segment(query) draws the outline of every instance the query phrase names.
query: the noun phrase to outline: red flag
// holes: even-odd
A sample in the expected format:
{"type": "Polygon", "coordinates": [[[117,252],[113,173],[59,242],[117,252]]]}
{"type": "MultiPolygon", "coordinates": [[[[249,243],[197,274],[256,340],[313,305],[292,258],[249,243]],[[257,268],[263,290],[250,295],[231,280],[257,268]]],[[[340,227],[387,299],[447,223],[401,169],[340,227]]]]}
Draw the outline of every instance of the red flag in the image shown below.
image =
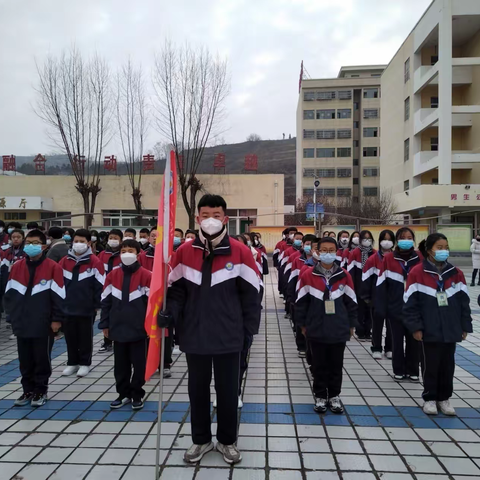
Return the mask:
{"type": "Polygon", "coordinates": [[[158,314],[163,303],[167,285],[168,263],[172,255],[175,224],[177,193],[177,175],[174,151],[171,151],[166,163],[159,203],[158,218],[158,234],[155,252],[147,312],[145,320],[145,329],[150,338],[145,376],[147,381],[159,367],[161,351],[161,329],[158,328],[157,321],[158,314]]]}

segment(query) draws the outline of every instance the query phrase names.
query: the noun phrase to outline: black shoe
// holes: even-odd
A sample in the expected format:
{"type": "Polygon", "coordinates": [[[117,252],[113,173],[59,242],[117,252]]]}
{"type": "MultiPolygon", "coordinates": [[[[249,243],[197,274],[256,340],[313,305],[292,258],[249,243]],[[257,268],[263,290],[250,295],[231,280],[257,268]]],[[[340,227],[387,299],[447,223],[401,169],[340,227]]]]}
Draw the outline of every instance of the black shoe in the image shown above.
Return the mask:
{"type": "Polygon", "coordinates": [[[342,403],[339,397],[337,396],[330,399],[329,400],[329,406],[331,411],[336,414],[340,414],[344,412],[344,408],[342,403]]]}
{"type": "Polygon", "coordinates": [[[33,393],[23,393],[19,398],[15,400],[14,405],[15,406],[25,406],[29,404],[30,404],[31,400],[33,397],[33,393]]]}
{"type": "Polygon", "coordinates": [[[328,403],[327,399],[321,398],[315,398],[315,400],[314,411],[318,413],[325,413],[327,410],[327,403],[328,403]]]}
{"type": "Polygon", "coordinates": [[[110,408],[113,409],[118,409],[127,404],[131,402],[131,399],[129,398],[122,398],[120,397],[110,403],[110,408]]]}
{"type": "Polygon", "coordinates": [[[144,403],[143,400],[132,400],[132,410],[140,410],[144,407],[144,403]]]}
{"type": "Polygon", "coordinates": [[[106,353],[112,351],[113,347],[114,346],[110,343],[111,344],[102,343],[102,344],[99,350],[98,349],[98,353],[106,353]]]}
{"type": "Polygon", "coordinates": [[[471,283],[470,286],[473,287],[475,286],[475,283],[471,283]]]}
{"type": "Polygon", "coordinates": [[[47,401],[47,395],[45,394],[35,393],[31,399],[31,406],[34,407],[39,407],[45,405],[45,404],[47,401]]]}

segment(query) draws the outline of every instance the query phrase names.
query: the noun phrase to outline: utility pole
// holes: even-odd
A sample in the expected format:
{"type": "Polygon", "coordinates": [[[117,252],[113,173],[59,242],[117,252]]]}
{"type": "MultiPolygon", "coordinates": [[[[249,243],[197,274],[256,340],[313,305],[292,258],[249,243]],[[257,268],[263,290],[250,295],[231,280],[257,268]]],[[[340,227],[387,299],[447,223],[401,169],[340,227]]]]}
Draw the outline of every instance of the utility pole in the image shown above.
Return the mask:
{"type": "Polygon", "coordinates": [[[320,182],[316,176],[314,176],[314,194],[313,198],[314,206],[314,234],[317,235],[317,188],[319,187],[320,183],[320,182]]]}

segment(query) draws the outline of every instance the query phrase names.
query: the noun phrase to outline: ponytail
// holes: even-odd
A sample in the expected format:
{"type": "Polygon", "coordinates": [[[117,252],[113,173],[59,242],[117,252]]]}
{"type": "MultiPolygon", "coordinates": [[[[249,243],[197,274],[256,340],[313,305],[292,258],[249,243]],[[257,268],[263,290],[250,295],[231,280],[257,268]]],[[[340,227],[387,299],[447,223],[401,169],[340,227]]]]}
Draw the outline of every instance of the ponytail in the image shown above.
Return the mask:
{"type": "Polygon", "coordinates": [[[427,259],[428,255],[427,256],[426,239],[422,240],[418,246],[418,249],[424,258],[427,259]]]}

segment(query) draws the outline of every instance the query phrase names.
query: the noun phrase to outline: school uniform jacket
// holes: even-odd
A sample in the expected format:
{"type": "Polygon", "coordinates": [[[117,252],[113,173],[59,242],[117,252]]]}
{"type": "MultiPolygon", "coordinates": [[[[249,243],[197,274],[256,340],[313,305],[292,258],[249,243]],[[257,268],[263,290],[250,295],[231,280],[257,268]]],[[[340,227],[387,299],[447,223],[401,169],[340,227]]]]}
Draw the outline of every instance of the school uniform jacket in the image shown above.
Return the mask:
{"type": "Polygon", "coordinates": [[[22,259],[26,256],[23,250],[23,245],[16,251],[9,245],[5,245],[1,247],[0,254],[0,299],[5,291],[8,280],[9,274],[15,262],[22,259]]]}
{"type": "Polygon", "coordinates": [[[106,249],[98,254],[98,258],[102,263],[104,267],[104,271],[106,275],[107,275],[115,269],[120,268],[122,265],[120,255],[120,249],[114,252],[108,247],[106,249]]]}
{"type": "Polygon", "coordinates": [[[259,253],[259,259],[257,259],[258,262],[260,258],[261,259],[262,267],[262,275],[268,275],[269,273],[268,262],[268,258],[265,246],[264,246],[260,244],[259,246],[254,246],[254,247],[259,253]]]}
{"type": "Polygon", "coordinates": [[[287,286],[286,295],[286,301],[294,304],[296,297],[296,288],[301,270],[307,260],[307,259],[304,253],[303,253],[294,260],[292,266],[287,286]]]}
{"type": "Polygon", "coordinates": [[[63,270],[63,274],[66,292],[66,299],[64,303],[64,311],[67,316],[95,316],[95,310],[100,308],[101,296],[105,281],[104,265],[90,250],[90,254],[83,255],[77,258],[72,251],[58,263],[63,270]]]}
{"type": "Polygon", "coordinates": [[[279,268],[279,259],[278,261],[279,256],[283,250],[285,245],[286,245],[286,240],[282,240],[276,244],[273,254],[273,264],[275,268],[279,268]]]}
{"type": "Polygon", "coordinates": [[[99,325],[100,329],[109,328],[109,338],[118,342],[133,342],[148,338],[145,329],[145,320],[150,288],[151,272],[140,266],[137,261],[133,265],[129,266],[122,265],[107,275],[101,299],[101,319],[99,325]]]}
{"type": "Polygon", "coordinates": [[[225,234],[220,243],[209,251],[199,238],[185,244],[178,250],[172,263],[169,278],[167,309],[174,319],[180,340],[180,350],[190,354],[214,355],[241,352],[245,334],[254,335],[258,333],[261,307],[260,300],[260,280],[255,261],[249,248],[225,234]]]}
{"type": "Polygon", "coordinates": [[[286,296],[286,291],[291,270],[293,261],[300,256],[302,252],[301,248],[296,248],[292,246],[283,252],[284,254],[281,261],[280,265],[279,276],[279,284],[281,287],[281,292],[286,296]]]}
{"type": "Polygon", "coordinates": [[[65,297],[65,290],[62,269],[55,261],[47,258],[43,255],[40,260],[33,262],[27,257],[18,261],[12,267],[4,296],[4,305],[6,313],[10,315],[13,333],[20,338],[40,338],[49,336],[52,332],[51,327],[51,322],[62,322],[64,318],[62,307],[65,297]]]}
{"type": "Polygon", "coordinates": [[[7,245],[9,244],[9,237],[8,233],[4,231],[5,232],[0,233],[0,246],[7,245]]]}
{"type": "Polygon", "coordinates": [[[386,303],[379,297],[379,293],[383,293],[381,287],[377,287],[377,281],[384,269],[384,254],[379,250],[374,254],[369,257],[363,268],[362,275],[362,281],[360,289],[360,297],[364,300],[370,300],[372,305],[376,312],[380,314],[383,310],[382,306],[386,303]]]}
{"type": "Polygon", "coordinates": [[[341,248],[337,250],[336,257],[336,264],[343,268],[347,268],[348,264],[348,260],[350,252],[351,251],[347,248],[343,249],[344,248],[341,248]]]}
{"type": "MultiPolygon", "coordinates": [[[[150,272],[153,271],[154,258],[155,254],[155,247],[154,247],[150,245],[146,250],[141,252],[139,256],[139,261],[140,265],[150,271],[150,272]]],[[[172,254],[175,253],[174,251],[172,254]]]]}
{"type": "MultiPolygon", "coordinates": [[[[347,270],[352,277],[355,288],[356,295],[360,295],[360,291],[362,280],[362,274],[363,270],[362,261],[362,253],[360,248],[356,248],[350,251],[348,259],[348,265],[347,270]]],[[[376,254],[376,250],[372,249],[369,253],[369,259],[372,255],[376,254]]]]}
{"type": "Polygon", "coordinates": [[[351,276],[346,270],[340,268],[327,280],[317,267],[304,272],[301,277],[295,308],[295,316],[296,324],[301,327],[306,327],[306,338],[322,343],[332,344],[347,342],[350,338],[350,328],[356,327],[358,306],[351,276]],[[335,302],[335,314],[327,315],[325,311],[325,300],[331,300],[335,302]]]}
{"type": "Polygon", "coordinates": [[[462,332],[473,332],[470,305],[470,301],[464,275],[462,271],[447,262],[440,274],[427,260],[425,260],[413,268],[408,276],[406,291],[404,295],[403,318],[403,323],[411,334],[419,330],[423,332],[423,342],[453,343],[462,341],[462,332]],[[440,291],[444,291],[447,296],[448,306],[439,307],[436,293],[440,291]]]}

